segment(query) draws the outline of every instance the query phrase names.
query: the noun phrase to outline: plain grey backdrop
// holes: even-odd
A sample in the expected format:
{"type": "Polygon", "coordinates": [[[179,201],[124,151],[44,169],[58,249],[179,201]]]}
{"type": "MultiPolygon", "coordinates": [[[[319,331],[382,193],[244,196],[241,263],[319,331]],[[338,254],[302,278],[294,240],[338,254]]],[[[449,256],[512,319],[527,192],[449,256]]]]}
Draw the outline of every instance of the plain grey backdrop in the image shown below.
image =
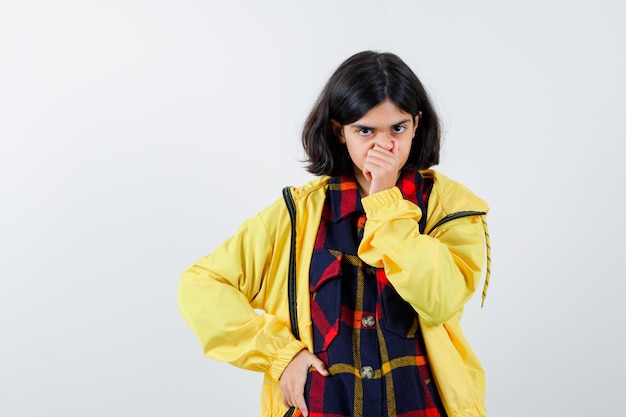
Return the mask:
{"type": "Polygon", "coordinates": [[[302,167],[299,141],[301,126],[324,82],[342,60],[362,49],[396,52],[414,69],[433,97],[444,124],[445,140],[439,170],[465,184],[489,202],[493,258],[492,286],[484,309],[476,296],[468,304],[463,322],[466,334],[486,368],[488,380],[487,406],[492,417],[617,415],[622,412],[626,375],[624,323],[624,178],[626,39],[623,5],[618,1],[374,1],[370,0],[262,1],[22,1],[0,0],[0,416],[257,416],[261,375],[204,359],[200,346],[177,311],[176,294],[181,271],[229,237],[243,220],[280,197],[282,185],[299,185],[311,178],[302,167]]]}

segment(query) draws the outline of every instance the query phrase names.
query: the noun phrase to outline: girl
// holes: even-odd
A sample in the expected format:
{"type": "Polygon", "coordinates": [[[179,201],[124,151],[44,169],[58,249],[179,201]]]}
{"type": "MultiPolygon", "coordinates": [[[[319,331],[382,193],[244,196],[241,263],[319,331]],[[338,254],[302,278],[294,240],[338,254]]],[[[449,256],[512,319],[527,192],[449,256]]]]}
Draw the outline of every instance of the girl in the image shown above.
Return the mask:
{"type": "MultiPolygon", "coordinates": [[[[264,373],[261,416],[299,415],[320,417],[365,416],[485,416],[483,370],[463,335],[458,322],[465,303],[471,298],[480,281],[488,243],[484,218],[488,205],[465,187],[428,168],[439,162],[440,134],[438,118],[423,86],[411,69],[395,54],[364,51],[345,60],[330,78],[305,123],[302,139],[310,172],[321,177],[290,192],[295,210],[296,311],[289,311],[288,278],[292,224],[285,201],[279,200],[244,223],[236,234],[186,271],[181,279],[178,297],[181,313],[199,339],[207,357],[264,373]],[[297,316],[297,329],[289,324],[297,316]]],[[[487,257],[486,289],[490,265],[487,257]]]]}

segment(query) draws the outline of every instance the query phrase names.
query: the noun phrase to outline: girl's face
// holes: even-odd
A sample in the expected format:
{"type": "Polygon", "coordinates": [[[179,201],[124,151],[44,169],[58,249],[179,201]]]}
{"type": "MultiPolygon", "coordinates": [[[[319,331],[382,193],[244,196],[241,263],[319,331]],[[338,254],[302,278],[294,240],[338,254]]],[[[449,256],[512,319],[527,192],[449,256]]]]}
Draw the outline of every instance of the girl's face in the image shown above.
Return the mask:
{"type": "Polygon", "coordinates": [[[387,170],[392,178],[388,179],[395,184],[402,168],[408,159],[412,143],[421,113],[417,115],[412,115],[403,111],[395,104],[389,100],[385,100],[368,111],[362,118],[348,125],[340,125],[337,121],[332,121],[334,132],[341,143],[346,145],[348,152],[353,163],[354,172],[361,192],[368,196],[372,179],[376,177],[377,170],[383,173],[383,168],[379,169],[373,159],[378,152],[384,158],[389,155],[388,161],[391,165],[387,170]]]}

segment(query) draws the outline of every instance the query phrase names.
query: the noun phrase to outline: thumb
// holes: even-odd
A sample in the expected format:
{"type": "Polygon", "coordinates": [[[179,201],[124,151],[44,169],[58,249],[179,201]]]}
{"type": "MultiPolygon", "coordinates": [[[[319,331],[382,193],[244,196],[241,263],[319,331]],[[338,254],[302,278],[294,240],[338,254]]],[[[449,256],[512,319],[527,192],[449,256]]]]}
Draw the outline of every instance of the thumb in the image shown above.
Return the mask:
{"type": "Polygon", "coordinates": [[[329,374],[326,365],[323,361],[316,357],[312,360],[311,366],[319,373],[324,376],[328,376],[329,374]]]}
{"type": "Polygon", "coordinates": [[[364,168],[362,171],[363,174],[365,178],[368,182],[371,182],[373,178],[371,173],[368,169],[364,168]]]}

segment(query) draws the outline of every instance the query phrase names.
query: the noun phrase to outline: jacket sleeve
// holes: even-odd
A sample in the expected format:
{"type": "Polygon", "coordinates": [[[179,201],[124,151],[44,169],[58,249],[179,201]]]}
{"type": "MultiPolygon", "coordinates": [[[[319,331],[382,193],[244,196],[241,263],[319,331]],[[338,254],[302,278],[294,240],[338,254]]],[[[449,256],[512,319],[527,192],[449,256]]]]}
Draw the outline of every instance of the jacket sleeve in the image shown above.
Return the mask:
{"type": "Polygon", "coordinates": [[[425,324],[436,326],[443,323],[462,310],[464,305],[473,294],[480,280],[484,261],[484,233],[479,216],[465,217],[448,222],[436,230],[433,236],[420,234],[418,222],[421,217],[421,210],[414,204],[403,199],[399,189],[395,187],[366,197],[362,200],[367,216],[363,239],[360,245],[358,254],[367,263],[375,267],[384,268],[388,279],[402,298],[411,304],[418,313],[425,324]]]}
{"type": "Polygon", "coordinates": [[[185,271],[179,283],[178,300],[180,312],[199,340],[207,357],[220,361],[225,361],[241,368],[269,373],[275,380],[279,379],[284,369],[294,356],[305,346],[292,335],[289,325],[272,314],[255,312],[255,308],[262,308],[262,290],[271,258],[273,243],[259,214],[243,224],[235,235],[226,241],[212,253],[204,257],[185,271]]]}

